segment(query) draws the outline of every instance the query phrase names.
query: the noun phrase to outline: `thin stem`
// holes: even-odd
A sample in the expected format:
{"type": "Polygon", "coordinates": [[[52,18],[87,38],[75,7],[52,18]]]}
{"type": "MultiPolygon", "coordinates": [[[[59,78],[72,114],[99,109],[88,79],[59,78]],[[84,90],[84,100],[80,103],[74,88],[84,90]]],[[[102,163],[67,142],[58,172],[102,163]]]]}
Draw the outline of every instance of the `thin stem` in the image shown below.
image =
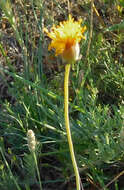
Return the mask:
{"type": "Polygon", "coordinates": [[[91,0],[91,10],[90,23],[90,31],[88,45],[86,55],[86,60],[87,58],[89,55],[89,54],[91,43],[93,32],[93,7],[94,3],[93,5],[94,1],[95,0],[91,0]]]}
{"type": "Polygon", "coordinates": [[[68,93],[69,95],[68,90],[69,76],[71,64],[66,64],[65,67],[65,71],[64,86],[64,108],[65,124],[66,128],[67,136],[69,147],[71,157],[73,166],[76,179],[76,186],[77,190],[81,190],[80,185],[80,178],[78,169],[75,157],[73,144],[71,134],[69,123],[69,119],[68,106],[69,108],[68,103],[69,96],[68,93]]]}
{"type": "Polygon", "coordinates": [[[118,175],[113,178],[115,179],[113,179],[106,185],[105,186],[103,189],[100,190],[104,190],[105,189],[114,182],[121,176],[124,174],[124,169],[123,171],[118,174],[118,175]]]}
{"type": "Polygon", "coordinates": [[[40,190],[42,190],[42,186],[40,177],[40,173],[38,167],[37,160],[35,152],[33,152],[33,155],[36,167],[38,177],[40,188],[40,190]]]}
{"type": "Polygon", "coordinates": [[[3,153],[2,148],[0,148],[1,153],[4,161],[9,172],[10,177],[12,178],[14,183],[16,186],[17,190],[21,190],[21,189],[18,184],[14,176],[13,175],[8,163],[3,153]]]}

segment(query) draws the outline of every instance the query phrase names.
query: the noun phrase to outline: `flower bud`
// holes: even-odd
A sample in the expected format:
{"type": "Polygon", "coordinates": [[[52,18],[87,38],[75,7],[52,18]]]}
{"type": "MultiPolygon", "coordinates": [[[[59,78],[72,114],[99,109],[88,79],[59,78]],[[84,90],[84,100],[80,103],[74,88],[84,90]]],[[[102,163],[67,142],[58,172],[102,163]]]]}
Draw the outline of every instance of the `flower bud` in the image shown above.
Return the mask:
{"type": "Polygon", "coordinates": [[[80,50],[79,43],[76,43],[69,48],[65,49],[62,55],[62,57],[67,63],[72,62],[73,62],[79,59],[80,50]]]}

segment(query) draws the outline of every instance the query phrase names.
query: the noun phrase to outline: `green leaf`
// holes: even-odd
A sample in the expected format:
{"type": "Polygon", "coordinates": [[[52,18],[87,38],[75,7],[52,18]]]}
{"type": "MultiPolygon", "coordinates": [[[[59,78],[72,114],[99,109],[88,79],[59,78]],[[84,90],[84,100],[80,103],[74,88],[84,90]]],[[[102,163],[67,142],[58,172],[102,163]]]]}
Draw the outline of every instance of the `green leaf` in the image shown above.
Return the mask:
{"type": "Polygon", "coordinates": [[[121,6],[124,8],[124,0],[119,0],[121,6]]]}
{"type": "Polygon", "coordinates": [[[124,21],[120,22],[119,24],[115,24],[106,29],[105,31],[119,31],[124,30],[124,21]]]}

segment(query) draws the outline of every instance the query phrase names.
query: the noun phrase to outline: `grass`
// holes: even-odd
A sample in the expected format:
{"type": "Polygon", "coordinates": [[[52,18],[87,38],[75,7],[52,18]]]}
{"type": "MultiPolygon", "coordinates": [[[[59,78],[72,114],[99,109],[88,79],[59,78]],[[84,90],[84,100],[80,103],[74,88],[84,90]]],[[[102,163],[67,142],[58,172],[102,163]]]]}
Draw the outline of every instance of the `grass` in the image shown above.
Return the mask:
{"type": "Polygon", "coordinates": [[[82,17],[87,28],[86,37],[86,41],[81,43],[81,59],[74,65],[70,74],[69,94],[70,94],[69,105],[70,123],[74,147],[77,161],[84,189],[118,189],[123,190],[123,173],[124,167],[123,163],[124,157],[124,134],[123,130],[124,118],[124,64],[123,47],[124,43],[123,32],[123,12],[124,8],[123,1],[119,0],[111,1],[100,0],[94,5],[99,14],[94,11],[91,16],[91,2],[88,0],[81,2],[74,3],[71,0],[69,5],[66,1],[57,1],[52,0],[48,3],[45,1],[33,1],[28,2],[24,0],[14,2],[2,0],[0,4],[1,9],[0,20],[0,109],[0,189],[4,190],[19,189],[31,190],[40,188],[39,178],[44,189],[75,189],[75,181],[66,135],[64,116],[64,102],[63,98],[64,92],[63,86],[64,76],[64,65],[59,57],[54,57],[54,53],[47,50],[49,40],[42,32],[42,27],[50,28],[53,24],[66,19],[70,10],[75,19],[82,17]],[[27,131],[30,129],[34,131],[37,141],[36,161],[40,175],[41,176],[37,176],[37,169],[30,151],[27,144],[27,131]],[[89,37],[91,41],[89,44],[89,37]]]}

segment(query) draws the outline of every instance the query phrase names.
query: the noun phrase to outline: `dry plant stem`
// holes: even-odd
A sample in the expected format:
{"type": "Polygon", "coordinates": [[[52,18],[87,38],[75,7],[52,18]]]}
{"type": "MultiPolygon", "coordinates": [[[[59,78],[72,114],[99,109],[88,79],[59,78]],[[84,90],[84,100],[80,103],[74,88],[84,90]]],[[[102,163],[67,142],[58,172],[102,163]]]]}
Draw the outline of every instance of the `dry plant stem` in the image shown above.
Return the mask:
{"type": "Polygon", "coordinates": [[[71,134],[69,123],[69,111],[68,113],[69,108],[68,103],[69,96],[68,93],[69,95],[68,91],[69,81],[69,76],[71,64],[66,64],[65,67],[65,71],[64,86],[64,108],[65,124],[66,128],[67,136],[69,147],[71,157],[74,170],[76,179],[76,188],[77,190],[81,190],[80,186],[81,182],[80,179],[79,172],[76,161],[74,151],[72,139],[71,134]]]}
{"type": "Polygon", "coordinates": [[[114,179],[110,181],[107,185],[104,185],[106,186],[102,189],[100,190],[103,190],[113,183],[114,182],[121,176],[124,174],[124,169],[123,171],[118,174],[118,175],[114,177],[114,179]]]}
{"type": "Polygon", "coordinates": [[[93,2],[93,9],[99,20],[102,26],[105,27],[105,24],[103,20],[99,14],[93,2]]]}
{"type": "Polygon", "coordinates": [[[68,0],[67,1],[68,13],[69,15],[71,11],[70,10],[70,1],[68,0]]]}
{"type": "Polygon", "coordinates": [[[86,55],[86,60],[89,55],[90,47],[92,38],[93,28],[93,6],[94,0],[91,0],[91,12],[90,25],[90,31],[88,45],[86,55]]]}

